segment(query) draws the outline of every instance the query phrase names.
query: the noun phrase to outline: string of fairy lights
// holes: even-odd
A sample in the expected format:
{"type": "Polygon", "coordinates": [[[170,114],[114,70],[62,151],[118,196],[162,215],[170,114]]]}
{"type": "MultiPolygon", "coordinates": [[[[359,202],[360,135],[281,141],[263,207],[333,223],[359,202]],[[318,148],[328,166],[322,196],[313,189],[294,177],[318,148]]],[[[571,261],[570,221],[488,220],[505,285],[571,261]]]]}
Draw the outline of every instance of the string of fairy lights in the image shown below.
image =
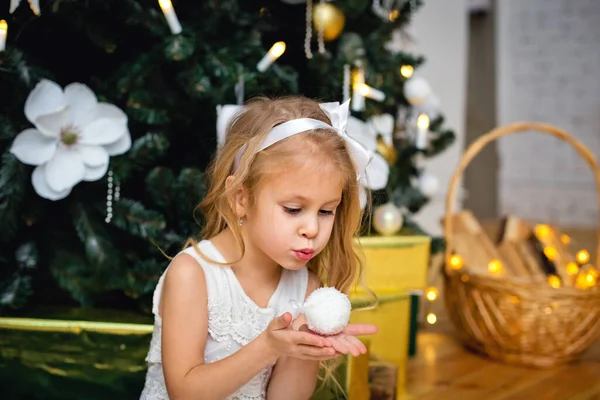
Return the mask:
{"type": "MultiPolygon", "coordinates": [[[[554,238],[555,232],[548,224],[537,224],[534,229],[534,236],[542,245],[542,250],[545,258],[556,266],[554,272],[546,275],[546,283],[555,290],[564,287],[573,287],[583,290],[594,288],[599,283],[599,269],[590,263],[590,253],[585,249],[579,249],[572,257],[572,253],[561,251],[560,247],[574,246],[573,240],[567,234],[561,234],[554,238]]],[[[501,276],[506,272],[506,268],[502,261],[497,259],[491,259],[487,266],[487,271],[494,276],[501,276]]],[[[448,261],[449,267],[455,271],[461,271],[465,267],[463,259],[459,254],[453,254],[448,261]]],[[[431,285],[425,292],[425,297],[431,304],[439,298],[439,291],[437,287],[431,285]]],[[[434,312],[426,311],[426,322],[432,325],[437,322],[437,316],[434,312]]],[[[544,272],[540,269],[540,273],[544,272]]]]}

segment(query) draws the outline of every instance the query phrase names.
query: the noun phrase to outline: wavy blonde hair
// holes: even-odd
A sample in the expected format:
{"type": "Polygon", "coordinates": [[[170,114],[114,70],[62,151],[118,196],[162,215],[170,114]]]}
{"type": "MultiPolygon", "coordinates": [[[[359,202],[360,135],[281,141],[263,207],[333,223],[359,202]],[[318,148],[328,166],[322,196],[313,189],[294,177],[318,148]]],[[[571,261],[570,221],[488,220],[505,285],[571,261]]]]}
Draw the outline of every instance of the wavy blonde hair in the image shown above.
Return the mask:
{"type": "MultiPolygon", "coordinates": [[[[342,179],[343,185],[342,198],[337,210],[331,236],[324,250],[308,263],[308,268],[326,285],[347,293],[362,271],[362,262],[355,242],[359,234],[362,215],[359,198],[359,184],[355,168],[343,138],[334,130],[320,129],[309,131],[284,139],[261,151],[257,151],[268,134],[275,126],[293,119],[302,118],[312,118],[331,124],[329,118],[316,101],[300,96],[271,99],[262,97],[251,100],[245,106],[243,112],[235,116],[228,127],[225,142],[208,168],[209,190],[204,199],[198,206],[204,216],[205,224],[201,234],[202,238],[212,238],[228,227],[232,232],[243,257],[245,247],[232,200],[237,192],[243,187],[249,194],[251,208],[262,183],[271,176],[286,170],[294,160],[310,160],[312,166],[323,166],[331,162],[342,179]],[[234,172],[234,163],[239,149],[246,144],[245,149],[234,172]],[[231,174],[235,177],[227,186],[226,181],[231,174]]],[[[198,249],[195,241],[189,240],[202,257],[207,258],[198,249]]],[[[227,265],[235,264],[238,260],[224,264],[209,260],[218,264],[227,265]]]]}

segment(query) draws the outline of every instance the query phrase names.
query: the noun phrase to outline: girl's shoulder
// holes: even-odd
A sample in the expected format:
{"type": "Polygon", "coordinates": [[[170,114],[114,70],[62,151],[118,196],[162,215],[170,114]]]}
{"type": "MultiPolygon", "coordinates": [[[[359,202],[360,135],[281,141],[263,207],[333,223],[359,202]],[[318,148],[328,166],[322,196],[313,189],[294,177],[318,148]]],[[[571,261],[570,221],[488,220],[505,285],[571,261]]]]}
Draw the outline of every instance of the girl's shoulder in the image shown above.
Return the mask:
{"type": "Polygon", "coordinates": [[[163,274],[162,280],[168,276],[174,277],[176,274],[180,280],[191,279],[198,281],[199,275],[202,275],[202,281],[208,286],[214,285],[223,279],[224,267],[218,264],[226,262],[223,257],[212,243],[208,240],[203,240],[193,244],[176,254],[163,274]]]}
{"type": "Polygon", "coordinates": [[[161,276],[156,286],[153,298],[153,312],[157,315],[164,285],[179,288],[176,290],[184,292],[186,291],[195,292],[202,291],[210,295],[218,292],[224,277],[223,275],[225,270],[216,263],[225,262],[222,256],[210,241],[203,240],[182,250],[175,255],[161,276]]]}
{"type": "Polygon", "coordinates": [[[219,266],[218,263],[226,263],[226,261],[222,255],[212,243],[210,240],[201,240],[199,243],[195,243],[184,249],[177,254],[186,254],[194,258],[201,266],[205,268],[209,266],[219,266]]]}

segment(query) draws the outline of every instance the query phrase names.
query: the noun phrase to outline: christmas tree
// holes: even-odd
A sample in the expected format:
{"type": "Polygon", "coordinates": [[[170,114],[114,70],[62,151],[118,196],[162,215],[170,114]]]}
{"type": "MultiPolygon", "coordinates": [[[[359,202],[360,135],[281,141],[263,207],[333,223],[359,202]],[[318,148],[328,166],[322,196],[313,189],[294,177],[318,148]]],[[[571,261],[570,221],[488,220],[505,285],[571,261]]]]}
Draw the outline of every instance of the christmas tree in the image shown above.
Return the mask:
{"type": "MultiPolygon", "coordinates": [[[[404,229],[409,233],[423,233],[409,218],[426,203],[435,181],[424,179],[422,159],[439,153],[453,141],[453,133],[442,129],[443,120],[427,82],[412,74],[425,59],[400,50],[398,37],[421,1],[342,0],[330,2],[287,0],[238,1],[114,0],[83,2],[67,0],[11,1],[0,9],[0,217],[0,307],[4,312],[36,304],[71,304],[100,307],[143,308],[152,303],[148,299],[168,261],[164,254],[175,255],[189,237],[198,235],[203,219],[194,212],[205,191],[203,171],[217,147],[217,107],[239,104],[257,95],[275,96],[301,94],[328,102],[352,98],[352,116],[347,132],[376,154],[364,188],[372,190],[375,213],[391,203],[404,217],[404,229]]],[[[369,229],[364,234],[378,234],[369,229]]]]}

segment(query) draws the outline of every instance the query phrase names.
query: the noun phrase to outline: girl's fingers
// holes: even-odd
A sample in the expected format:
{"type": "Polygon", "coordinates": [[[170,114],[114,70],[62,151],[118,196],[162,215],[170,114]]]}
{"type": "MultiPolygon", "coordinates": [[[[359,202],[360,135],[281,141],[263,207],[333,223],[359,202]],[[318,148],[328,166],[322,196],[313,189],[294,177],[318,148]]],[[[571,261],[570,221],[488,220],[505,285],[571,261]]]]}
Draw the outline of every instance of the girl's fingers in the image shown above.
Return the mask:
{"type": "Polygon", "coordinates": [[[317,347],[321,348],[322,347],[329,347],[330,345],[328,340],[319,336],[304,332],[292,331],[294,332],[290,332],[294,337],[294,342],[300,345],[305,345],[317,347]]]}
{"type": "Polygon", "coordinates": [[[351,353],[355,356],[357,356],[361,354],[366,354],[367,350],[365,345],[358,338],[351,336],[347,336],[343,339],[345,339],[346,343],[354,349],[358,353],[351,353]]]}
{"type": "Polygon", "coordinates": [[[356,344],[348,339],[348,338],[342,335],[341,337],[340,335],[339,341],[345,345],[347,347],[348,351],[351,355],[356,357],[356,356],[360,355],[360,351],[356,348],[356,344]]]}
{"type": "Polygon", "coordinates": [[[376,326],[372,324],[348,324],[344,330],[344,333],[350,335],[354,336],[367,335],[375,334],[378,330],[376,326]]]}
{"type": "Polygon", "coordinates": [[[311,331],[306,324],[303,324],[303,325],[299,327],[298,331],[305,332],[310,334],[321,338],[325,341],[325,345],[331,347],[332,345],[327,338],[324,337],[315,333],[316,332],[311,331]]]}
{"type": "Polygon", "coordinates": [[[344,354],[348,354],[350,351],[350,349],[347,344],[343,341],[342,337],[338,336],[330,339],[333,345],[333,348],[339,352],[344,354]]]}
{"type": "Polygon", "coordinates": [[[311,357],[315,357],[320,358],[318,357],[330,358],[336,355],[336,351],[332,348],[328,347],[316,347],[308,345],[298,345],[299,351],[302,356],[311,357]]]}
{"type": "Polygon", "coordinates": [[[318,361],[327,361],[337,357],[337,356],[333,355],[335,356],[314,357],[310,356],[301,356],[296,358],[298,358],[303,360],[318,361]]]}

